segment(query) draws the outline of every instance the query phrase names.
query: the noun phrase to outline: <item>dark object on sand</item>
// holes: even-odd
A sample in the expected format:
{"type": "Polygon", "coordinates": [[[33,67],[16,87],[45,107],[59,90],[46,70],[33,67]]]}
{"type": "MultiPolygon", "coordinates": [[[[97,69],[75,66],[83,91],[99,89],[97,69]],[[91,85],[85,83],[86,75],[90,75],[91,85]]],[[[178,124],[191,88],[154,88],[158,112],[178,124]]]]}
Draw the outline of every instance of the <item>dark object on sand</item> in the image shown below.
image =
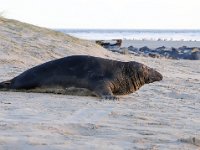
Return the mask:
{"type": "Polygon", "coordinates": [[[149,56],[155,58],[159,58],[161,56],[159,54],[155,53],[149,53],[149,56]]]}
{"type": "Polygon", "coordinates": [[[200,50],[196,48],[195,47],[192,51],[190,60],[191,59],[192,60],[200,60],[200,50]]]}
{"type": "Polygon", "coordinates": [[[109,42],[105,40],[98,40],[97,39],[96,44],[100,45],[105,48],[109,49],[116,48],[120,48],[122,43],[122,40],[120,39],[113,39],[109,42]],[[111,43],[114,41],[116,43],[111,43]]]}
{"type": "Polygon", "coordinates": [[[96,57],[90,56],[84,56],[81,55],[77,56],[71,56],[51,61],[45,63],[32,68],[28,70],[8,81],[0,82],[0,88],[8,90],[11,89],[22,90],[26,90],[38,88],[55,88],[60,87],[64,89],[71,87],[84,88],[92,91],[95,95],[105,99],[118,99],[113,95],[123,95],[131,93],[137,90],[142,86],[149,83],[162,80],[162,75],[158,72],[140,63],[132,61],[130,62],[123,62],[96,57]]]}
{"type": "Polygon", "coordinates": [[[153,51],[151,49],[146,46],[142,47],[138,50],[145,53],[150,53],[148,52],[153,51]]]}
{"type": "Polygon", "coordinates": [[[155,58],[160,58],[165,57],[163,58],[178,59],[183,59],[196,60],[200,60],[200,49],[198,48],[192,47],[188,47],[184,46],[177,48],[171,47],[173,48],[168,48],[164,46],[153,49],[150,48],[146,46],[139,48],[138,48],[131,46],[127,47],[129,48],[123,47],[125,48],[120,48],[120,50],[112,50],[110,51],[117,52],[123,54],[123,50],[126,49],[129,51],[125,53],[127,53],[132,54],[136,56],[143,56],[147,57],[147,56],[155,58]]]}

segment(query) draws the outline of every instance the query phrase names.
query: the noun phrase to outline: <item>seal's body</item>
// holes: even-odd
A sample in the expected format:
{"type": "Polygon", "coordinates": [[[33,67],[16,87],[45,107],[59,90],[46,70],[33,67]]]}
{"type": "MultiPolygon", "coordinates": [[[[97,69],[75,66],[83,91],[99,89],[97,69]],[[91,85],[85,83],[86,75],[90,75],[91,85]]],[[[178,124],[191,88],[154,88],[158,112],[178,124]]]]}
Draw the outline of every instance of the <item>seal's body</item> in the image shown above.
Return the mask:
{"type": "Polygon", "coordinates": [[[78,55],[76,56],[71,56],[51,61],[45,63],[32,68],[28,70],[8,81],[0,82],[0,88],[13,89],[22,90],[20,89],[26,90],[38,88],[46,88],[61,87],[65,89],[70,87],[83,88],[87,89],[95,93],[97,96],[108,99],[115,99],[114,95],[123,95],[131,93],[137,90],[146,83],[150,83],[162,80],[162,75],[156,71],[140,63],[132,61],[130,62],[124,62],[95,57],[91,56],[78,55]]]}

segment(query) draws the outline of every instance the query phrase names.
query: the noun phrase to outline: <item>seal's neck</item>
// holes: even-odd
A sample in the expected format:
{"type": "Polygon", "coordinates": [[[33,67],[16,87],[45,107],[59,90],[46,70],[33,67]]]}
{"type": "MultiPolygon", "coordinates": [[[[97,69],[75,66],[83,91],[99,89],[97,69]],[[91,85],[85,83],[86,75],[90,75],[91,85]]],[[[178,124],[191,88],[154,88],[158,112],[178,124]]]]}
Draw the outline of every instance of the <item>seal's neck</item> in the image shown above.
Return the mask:
{"type": "Polygon", "coordinates": [[[145,83],[143,75],[139,74],[138,72],[134,72],[134,74],[131,78],[132,83],[134,87],[134,90],[137,91],[140,87],[144,85],[145,83]]]}
{"type": "Polygon", "coordinates": [[[128,83],[130,83],[129,87],[130,85],[130,90],[133,91],[137,91],[140,87],[144,85],[145,83],[144,75],[140,72],[139,68],[136,67],[138,66],[134,66],[134,67],[128,63],[127,62],[127,67],[125,67],[126,69],[125,73],[127,77],[127,80],[131,81],[128,83]]]}

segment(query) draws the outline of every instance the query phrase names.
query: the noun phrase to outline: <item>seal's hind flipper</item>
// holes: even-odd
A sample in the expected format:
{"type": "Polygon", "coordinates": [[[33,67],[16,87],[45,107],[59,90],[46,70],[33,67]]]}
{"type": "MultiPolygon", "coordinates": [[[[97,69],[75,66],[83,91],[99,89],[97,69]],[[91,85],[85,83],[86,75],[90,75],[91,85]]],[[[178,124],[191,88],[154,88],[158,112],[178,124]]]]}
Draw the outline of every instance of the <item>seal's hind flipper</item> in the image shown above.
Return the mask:
{"type": "Polygon", "coordinates": [[[0,89],[9,89],[10,88],[11,80],[6,80],[8,81],[4,81],[0,83],[0,89]]]}

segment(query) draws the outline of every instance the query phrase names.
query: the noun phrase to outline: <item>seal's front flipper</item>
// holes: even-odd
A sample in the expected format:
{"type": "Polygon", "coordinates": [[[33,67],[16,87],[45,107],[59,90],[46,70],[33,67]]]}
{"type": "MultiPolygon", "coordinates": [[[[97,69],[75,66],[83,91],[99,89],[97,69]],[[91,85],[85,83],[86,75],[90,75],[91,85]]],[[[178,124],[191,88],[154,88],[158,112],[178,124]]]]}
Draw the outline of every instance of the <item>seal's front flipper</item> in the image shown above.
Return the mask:
{"type": "Polygon", "coordinates": [[[118,97],[111,95],[102,95],[101,97],[104,101],[104,99],[107,100],[115,100],[113,101],[117,100],[118,102],[119,98],[118,97]]]}
{"type": "Polygon", "coordinates": [[[9,80],[7,81],[1,82],[0,85],[0,89],[9,89],[11,84],[11,80],[9,80]]]}
{"type": "Polygon", "coordinates": [[[108,100],[119,100],[119,98],[113,95],[112,91],[110,87],[105,85],[100,85],[96,87],[93,89],[93,90],[95,94],[103,99],[108,100]]]}

